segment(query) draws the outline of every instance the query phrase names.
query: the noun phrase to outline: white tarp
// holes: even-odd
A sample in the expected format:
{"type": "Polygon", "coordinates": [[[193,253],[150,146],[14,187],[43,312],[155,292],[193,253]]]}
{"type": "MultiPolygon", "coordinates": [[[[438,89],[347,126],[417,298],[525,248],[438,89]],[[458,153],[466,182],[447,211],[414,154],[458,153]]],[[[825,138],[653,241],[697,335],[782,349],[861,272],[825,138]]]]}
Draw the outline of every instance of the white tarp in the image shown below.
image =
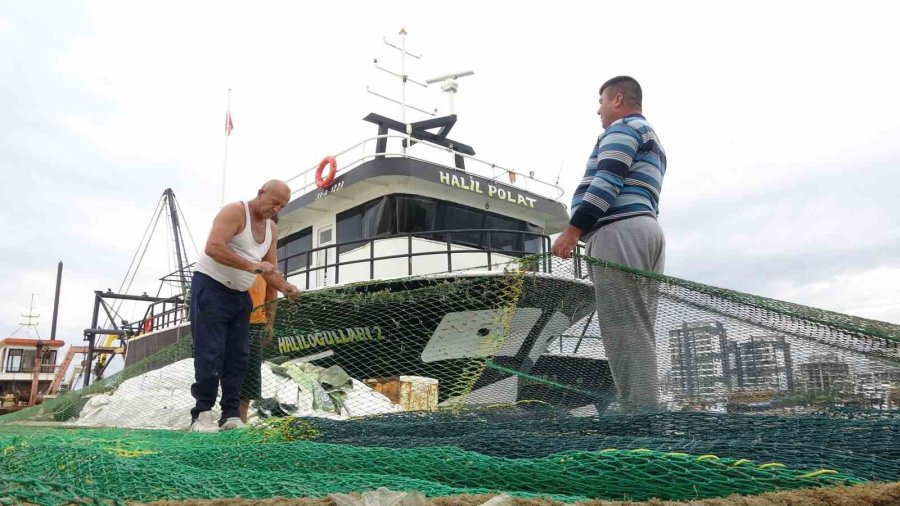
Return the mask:
{"type": "MultiPolygon", "coordinates": [[[[194,379],[193,359],[186,359],[124,381],[116,390],[91,397],[74,424],[83,426],[187,430],[190,424],[190,411],[195,402],[189,390],[194,379]]],[[[281,404],[297,406],[292,415],[342,419],[352,416],[361,416],[401,411],[400,406],[392,404],[387,397],[373,390],[359,380],[352,379],[353,388],[344,390],[343,404],[346,412],[339,414],[327,411],[313,409],[313,394],[304,390],[292,379],[274,374],[269,363],[264,363],[261,368],[262,378],[262,398],[274,398],[281,404]]],[[[217,405],[213,410],[217,418],[220,413],[217,405]]],[[[251,405],[251,422],[256,412],[251,405]]]]}

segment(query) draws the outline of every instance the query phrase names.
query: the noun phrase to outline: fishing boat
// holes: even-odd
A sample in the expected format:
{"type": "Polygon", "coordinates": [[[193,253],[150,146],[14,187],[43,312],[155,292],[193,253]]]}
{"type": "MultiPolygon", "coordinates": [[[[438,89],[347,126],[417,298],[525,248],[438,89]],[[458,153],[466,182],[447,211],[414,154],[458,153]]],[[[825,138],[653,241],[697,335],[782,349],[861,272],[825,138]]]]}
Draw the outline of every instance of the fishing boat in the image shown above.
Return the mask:
{"type": "MultiPolygon", "coordinates": [[[[440,85],[450,95],[451,115],[407,122],[408,104],[401,103],[401,120],[370,112],[362,119],[372,125],[374,135],[349,145],[287,180],[292,189],[292,199],[279,214],[278,270],[306,293],[340,289],[342,293],[392,293],[395,301],[360,310],[351,297],[330,297],[312,319],[293,323],[289,330],[278,332],[264,356],[300,357],[325,351],[329,353],[315,363],[323,366],[338,365],[354,378],[380,378],[402,374],[432,378],[446,386],[474,380],[467,392],[467,403],[513,402],[525,395],[540,397],[540,385],[518,385],[519,377],[543,362],[543,377],[558,369],[583,377],[581,393],[571,395],[572,405],[594,403],[597,392],[610,393],[612,386],[605,360],[545,355],[549,344],[594,310],[592,282],[579,269],[554,272],[548,257],[552,235],[563,231],[569,219],[560,186],[476,156],[475,148],[450,136],[459,118],[451,110],[459,79],[472,71],[442,76],[428,82],[440,85]],[[496,297],[513,278],[523,284],[512,313],[496,297]],[[452,298],[433,288],[446,285],[467,291],[465,297],[452,298]],[[483,363],[489,357],[491,366],[472,373],[472,362],[483,363]],[[511,270],[522,274],[511,278],[511,270]]],[[[166,298],[146,298],[150,305],[144,317],[128,329],[126,368],[191,334],[186,299],[191,271],[186,258],[178,271],[162,279],[185,287],[182,295],[166,298]]],[[[440,401],[450,400],[459,388],[442,388],[440,401]]],[[[104,297],[99,292],[94,323],[104,297]]],[[[179,222],[172,204],[172,224],[179,222]]]]}

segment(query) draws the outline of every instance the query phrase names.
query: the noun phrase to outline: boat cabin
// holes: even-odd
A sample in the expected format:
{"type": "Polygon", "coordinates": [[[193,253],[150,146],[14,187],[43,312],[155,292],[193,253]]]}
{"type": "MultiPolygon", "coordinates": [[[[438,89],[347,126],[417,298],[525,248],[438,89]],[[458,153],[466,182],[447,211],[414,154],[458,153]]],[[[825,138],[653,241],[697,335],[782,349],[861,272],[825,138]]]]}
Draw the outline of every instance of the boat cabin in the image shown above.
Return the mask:
{"type": "Polygon", "coordinates": [[[333,156],[337,166],[328,183],[322,184],[323,174],[330,170],[326,160],[289,180],[295,196],[280,213],[278,250],[279,270],[303,290],[362,281],[494,267],[517,257],[550,251],[550,235],[562,231],[569,221],[565,206],[557,200],[564,192],[557,186],[477,158],[471,148],[446,138],[457,116],[427,120],[425,126],[414,124],[409,134],[389,135],[386,131],[403,125],[372,113],[364,119],[379,124],[379,134],[333,156]],[[440,128],[439,136],[428,131],[425,127],[440,128]]]}
{"type": "Polygon", "coordinates": [[[40,345],[41,354],[39,370],[37,374],[39,392],[46,392],[56,373],[58,350],[66,344],[62,340],[42,340],[30,338],[8,337],[0,341],[0,409],[0,413],[25,406],[29,399],[30,393],[35,376],[36,355],[40,345]]]}

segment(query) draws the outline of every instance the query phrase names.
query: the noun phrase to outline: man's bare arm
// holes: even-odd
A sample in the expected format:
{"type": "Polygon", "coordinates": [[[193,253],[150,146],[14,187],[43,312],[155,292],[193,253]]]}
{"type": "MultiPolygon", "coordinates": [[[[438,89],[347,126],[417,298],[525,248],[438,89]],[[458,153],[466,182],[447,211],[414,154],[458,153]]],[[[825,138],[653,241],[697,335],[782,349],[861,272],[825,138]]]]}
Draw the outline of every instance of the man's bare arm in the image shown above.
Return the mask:
{"type": "MultiPolygon", "coordinates": [[[[244,220],[244,212],[242,203],[231,203],[221,209],[214,220],[213,225],[205,249],[205,253],[218,263],[241,270],[252,272],[270,273],[275,271],[274,263],[265,266],[266,262],[254,263],[236,254],[228,244],[232,238],[236,236],[241,229],[241,225],[244,220]]],[[[252,226],[248,222],[245,226],[252,226]]]]}

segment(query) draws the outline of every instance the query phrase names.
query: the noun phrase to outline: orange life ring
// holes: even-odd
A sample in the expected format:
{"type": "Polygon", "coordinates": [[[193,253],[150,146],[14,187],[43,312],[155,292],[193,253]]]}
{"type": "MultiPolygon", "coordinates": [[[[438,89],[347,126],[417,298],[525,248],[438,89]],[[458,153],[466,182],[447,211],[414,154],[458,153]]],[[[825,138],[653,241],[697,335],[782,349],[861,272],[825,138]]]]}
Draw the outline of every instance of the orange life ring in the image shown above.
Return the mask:
{"type": "Polygon", "coordinates": [[[331,156],[327,156],[319,163],[316,173],[316,183],[319,188],[326,188],[330,186],[335,177],[337,168],[335,158],[331,156]],[[330,166],[330,170],[327,176],[323,178],[323,171],[327,164],[330,166]]]}

